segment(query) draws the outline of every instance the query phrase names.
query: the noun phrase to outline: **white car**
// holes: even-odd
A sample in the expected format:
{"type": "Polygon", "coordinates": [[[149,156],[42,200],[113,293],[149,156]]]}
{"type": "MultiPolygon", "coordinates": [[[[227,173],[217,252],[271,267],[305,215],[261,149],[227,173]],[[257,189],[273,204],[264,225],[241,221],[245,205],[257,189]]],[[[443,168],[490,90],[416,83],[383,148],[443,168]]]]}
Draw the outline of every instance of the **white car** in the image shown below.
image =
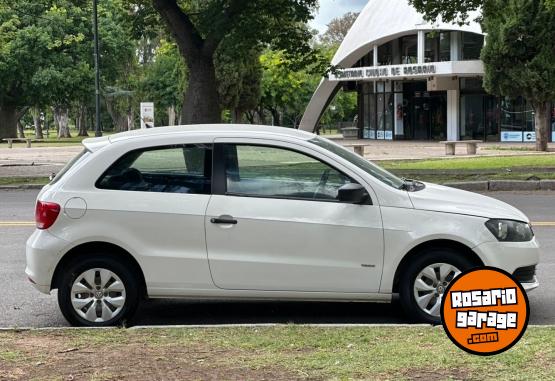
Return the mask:
{"type": "Polygon", "coordinates": [[[36,207],[37,228],[27,242],[27,277],[44,294],[58,288],[59,305],[65,318],[73,325],[101,326],[119,324],[132,316],[142,298],[322,300],[389,302],[398,293],[402,304],[414,320],[435,323],[440,321],[440,302],[446,286],[462,271],[481,265],[498,267],[514,275],[528,291],[538,286],[535,271],[540,251],[527,217],[514,207],[488,197],[451,188],[399,178],[328,139],[292,129],[258,126],[202,125],[149,129],[84,140],[84,149],[39,194],[36,207]]]}

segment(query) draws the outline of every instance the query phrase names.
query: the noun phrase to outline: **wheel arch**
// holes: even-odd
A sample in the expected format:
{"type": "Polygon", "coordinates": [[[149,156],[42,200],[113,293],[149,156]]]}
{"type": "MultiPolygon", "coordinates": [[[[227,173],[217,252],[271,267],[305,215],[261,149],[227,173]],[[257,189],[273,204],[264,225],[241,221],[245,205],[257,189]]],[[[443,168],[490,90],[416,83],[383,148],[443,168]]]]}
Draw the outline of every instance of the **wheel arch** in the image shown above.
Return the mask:
{"type": "Polygon", "coordinates": [[[126,263],[132,268],[133,272],[138,275],[138,280],[141,286],[141,296],[146,296],[147,290],[145,277],[141,267],[133,255],[123,248],[115,244],[101,241],[94,241],[80,244],[67,251],[56,266],[52,278],[50,290],[58,288],[64,268],[72,262],[91,254],[100,252],[104,255],[126,263]]]}
{"type": "Polygon", "coordinates": [[[400,278],[409,263],[416,258],[419,254],[428,249],[435,248],[448,248],[456,250],[460,252],[478,266],[483,266],[484,264],[480,257],[468,246],[460,242],[448,239],[435,239],[427,241],[421,243],[412,248],[404,255],[396,269],[393,280],[393,285],[392,289],[393,293],[399,292],[399,286],[400,278]]]}

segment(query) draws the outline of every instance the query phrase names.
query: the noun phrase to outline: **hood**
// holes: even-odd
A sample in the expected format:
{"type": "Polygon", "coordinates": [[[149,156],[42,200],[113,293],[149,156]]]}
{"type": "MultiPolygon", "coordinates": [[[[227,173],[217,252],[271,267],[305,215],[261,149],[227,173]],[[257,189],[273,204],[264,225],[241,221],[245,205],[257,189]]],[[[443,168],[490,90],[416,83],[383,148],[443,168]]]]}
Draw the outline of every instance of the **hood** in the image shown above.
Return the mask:
{"type": "Polygon", "coordinates": [[[475,193],[429,183],[425,183],[426,187],[422,190],[408,193],[415,209],[467,215],[489,218],[508,219],[529,222],[528,217],[518,209],[504,202],[485,196],[475,193]]]}

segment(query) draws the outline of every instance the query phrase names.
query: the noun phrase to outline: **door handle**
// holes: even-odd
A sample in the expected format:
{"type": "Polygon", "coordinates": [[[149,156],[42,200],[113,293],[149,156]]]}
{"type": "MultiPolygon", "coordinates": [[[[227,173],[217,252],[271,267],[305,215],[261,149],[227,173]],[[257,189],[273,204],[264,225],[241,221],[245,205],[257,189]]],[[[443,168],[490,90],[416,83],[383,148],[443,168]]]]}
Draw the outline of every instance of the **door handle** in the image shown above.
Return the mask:
{"type": "Polygon", "coordinates": [[[210,222],[216,224],[237,224],[237,220],[230,216],[221,216],[219,217],[210,219],[210,222]]]}

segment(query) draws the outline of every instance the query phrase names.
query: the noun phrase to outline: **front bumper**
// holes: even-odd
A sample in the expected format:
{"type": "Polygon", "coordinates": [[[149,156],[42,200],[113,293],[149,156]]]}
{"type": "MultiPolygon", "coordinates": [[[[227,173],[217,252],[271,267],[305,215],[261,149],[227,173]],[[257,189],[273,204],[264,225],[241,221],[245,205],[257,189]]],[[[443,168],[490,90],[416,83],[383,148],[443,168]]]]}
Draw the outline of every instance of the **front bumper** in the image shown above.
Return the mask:
{"type": "Polygon", "coordinates": [[[62,255],[64,249],[68,243],[62,239],[58,238],[51,234],[46,230],[39,230],[37,229],[26,242],[26,267],[25,272],[32,285],[42,293],[50,294],[52,278],[56,267],[62,255]]]}
{"type": "MultiPolygon", "coordinates": [[[[494,241],[481,244],[473,249],[486,266],[490,266],[502,269],[513,275],[517,269],[530,266],[535,266],[539,263],[540,257],[540,248],[538,243],[535,238],[527,242],[500,242],[494,241]]],[[[538,287],[539,283],[537,278],[534,274],[533,279],[521,283],[524,289],[528,292],[538,287]]]]}

